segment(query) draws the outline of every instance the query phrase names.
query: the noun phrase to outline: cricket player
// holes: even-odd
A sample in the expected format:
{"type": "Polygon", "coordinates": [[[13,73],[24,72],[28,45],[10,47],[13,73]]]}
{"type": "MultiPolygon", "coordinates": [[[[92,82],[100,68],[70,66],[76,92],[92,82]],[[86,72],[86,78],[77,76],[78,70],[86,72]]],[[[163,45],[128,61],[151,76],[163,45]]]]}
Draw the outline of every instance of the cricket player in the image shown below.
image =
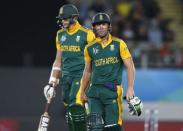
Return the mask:
{"type": "MultiPolygon", "coordinates": [[[[80,95],[79,91],[81,83],[81,79],[84,68],[84,49],[86,45],[95,39],[95,36],[92,30],[90,30],[80,25],[79,21],[78,23],[78,18],[79,14],[78,10],[75,5],[70,4],[66,4],[61,7],[59,11],[59,15],[57,17],[59,22],[58,22],[61,28],[57,33],[56,40],[56,45],[57,51],[55,60],[53,64],[52,70],[48,84],[44,89],[44,94],[47,100],[48,99],[54,96],[55,92],[55,87],[59,84],[59,80],[62,89],[62,93],[64,105],[68,108],[66,109],[70,111],[77,109],[74,113],[78,110],[84,110],[80,107],[77,106],[82,103],[80,99],[80,95]],[[74,106],[73,108],[73,105],[77,105],[76,107],[74,106]]],[[[74,127],[70,127],[72,131],[74,127]]],[[[78,131],[84,131],[79,129],[78,129],[78,131]]]]}
{"type": "Polygon", "coordinates": [[[98,13],[93,17],[92,22],[93,30],[96,36],[97,37],[95,41],[89,44],[85,48],[84,54],[85,60],[85,68],[83,74],[81,90],[81,99],[83,102],[88,101],[90,112],[91,114],[95,114],[90,123],[90,130],[92,131],[96,130],[93,128],[102,128],[99,130],[110,131],[121,131],[122,123],[122,100],[123,88],[121,84],[122,80],[122,74],[123,64],[127,69],[128,79],[128,85],[127,89],[126,96],[128,100],[132,99],[134,96],[134,87],[135,69],[131,54],[130,53],[125,42],[122,40],[113,36],[110,34],[111,28],[111,21],[109,15],[104,13],[98,13]],[[88,90],[87,95],[85,93],[89,84],[90,86],[88,90]],[[91,78],[91,83],[89,82],[91,78]],[[103,127],[101,126],[103,123],[103,127]],[[103,120],[102,122],[101,117],[103,120]]]}

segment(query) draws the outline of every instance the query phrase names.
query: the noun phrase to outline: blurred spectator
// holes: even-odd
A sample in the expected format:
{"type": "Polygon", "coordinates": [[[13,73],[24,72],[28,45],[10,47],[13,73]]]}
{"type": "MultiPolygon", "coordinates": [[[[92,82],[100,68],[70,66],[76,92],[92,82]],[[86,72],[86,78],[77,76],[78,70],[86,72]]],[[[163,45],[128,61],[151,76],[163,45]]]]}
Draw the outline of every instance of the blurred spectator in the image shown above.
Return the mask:
{"type": "Polygon", "coordinates": [[[142,4],[142,0],[135,0],[135,2],[134,0],[132,4],[133,8],[133,10],[132,8],[133,12],[135,12],[141,16],[142,18],[144,15],[144,9],[142,4]]]}
{"type": "Polygon", "coordinates": [[[147,31],[147,25],[146,24],[141,24],[139,27],[137,35],[136,33],[137,39],[136,37],[137,41],[141,42],[142,41],[147,41],[148,40],[147,31]]]}
{"type": "Polygon", "coordinates": [[[120,1],[117,5],[116,9],[119,15],[125,17],[125,18],[129,16],[129,15],[132,10],[132,6],[129,0],[120,0],[120,1]]]}
{"type": "Polygon", "coordinates": [[[89,8],[90,10],[96,12],[94,13],[103,12],[107,11],[107,4],[104,4],[106,3],[102,0],[94,0],[94,1],[90,7],[89,8]]]}
{"type": "MultiPolygon", "coordinates": [[[[173,31],[170,27],[170,23],[172,22],[173,18],[164,18],[160,15],[161,13],[161,9],[156,0],[129,0],[109,1],[99,0],[87,1],[83,0],[79,1],[74,0],[81,12],[80,16],[80,20],[85,27],[91,28],[91,19],[94,14],[98,12],[105,12],[109,14],[112,18],[112,23],[113,27],[111,32],[112,34],[121,38],[125,41],[127,41],[128,46],[132,53],[136,66],[144,68],[151,67],[167,67],[171,66],[171,67],[175,66],[179,67],[183,66],[183,53],[181,49],[179,51],[176,47],[176,45],[174,42],[174,38],[175,36],[173,31]]],[[[183,0],[178,0],[183,6],[183,0]]]]}
{"type": "Polygon", "coordinates": [[[113,24],[114,22],[111,24],[113,25],[112,28],[111,33],[115,36],[120,36],[118,35],[118,31],[119,27],[118,24],[115,23],[116,24],[113,24]]]}
{"type": "Polygon", "coordinates": [[[129,41],[130,40],[134,40],[134,32],[132,28],[132,26],[130,22],[127,22],[125,25],[123,32],[121,32],[121,38],[123,38],[125,40],[129,41]]]}
{"type": "MultiPolygon", "coordinates": [[[[178,4],[180,5],[180,11],[183,12],[183,0],[178,0],[178,4]]],[[[181,13],[181,24],[183,24],[183,13],[181,13]]]]}
{"type": "Polygon", "coordinates": [[[173,57],[172,42],[167,40],[160,49],[160,56],[164,65],[167,66],[171,65],[171,64],[173,61],[172,57],[173,57]]]}
{"type": "Polygon", "coordinates": [[[158,17],[159,14],[160,16],[161,10],[156,0],[145,0],[147,1],[144,0],[143,2],[144,12],[146,17],[150,19],[157,17],[158,17]]]}
{"type": "Polygon", "coordinates": [[[79,15],[80,19],[84,19],[83,20],[87,18],[88,17],[88,13],[89,9],[88,11],[89,6],[88,8],[89,5],[87,1],[85,1],[81,2],[80,0],[75,3],[75,4],[78,8],[80,13],[80,17],[79,15]]]}
{"type": "Polygon", "coordinates": [[[126,24],[126,19],[123,17],[119,17],[119,13],[118,15],[117,12],[114,12],[114,15],[112,17],[112,22],[115,27],[112,27],[116,29],[111,31],[114,33],[112,34],[117,34],[115,35],[120,37],[122,31],[123,32],[125,24],[126,24]],[[114,32],[115,31],[117,32],[114,32]]]}
{"type": "Polygon", "coordinates": [[[183,68],[183,51],[182,51],[179,49],[177,49],[174,53],[175,60],[175,64],[177,68],[178,67],[183,68]]]}
{"type": "Polygon", "coordinates": [[[91,23],[91,18],[88,17],[84,19],[86,20],[83,21],[83,26],[84,26],[91,29],[92,28],[91,23]]]}
{"type": "MultiPolygon", "coordinates": [[[[89,7],[89,14],[93,14],[101,12],[105,12],[110,15],[112,15],[113,11],[112,6],[108,3],[110,2],[106,2],[105,0],[96,0],[92,1],[92,3],[89,7]]],[[[94,15],[90,16],[93,17],[93,16],[94,15]]]]}
{"type": "Polygon", "coordinates": [[[161,19],[161,17],[157,17],[157,19],[159,22],[159,26],[163,34],[163,41],[171,40],[172,42],[174,39],[174,33],[172,29],[171,30],[170,25],[173,20],[172,18],[161,19]]]}
{"type": "Polygon", "coordinates": [[[169,25],[164,33],[163,40],[166,41],[174,41],[174,32],[170,29],[169,25]]]}
{"type": "Polygon", "coordinates": [[[138,35],[140,26],[143,24],[144,20],[143,16],[142,18],[141,15],[136,12],[133,12],[131,20],[133,29],[135,34],[135,39],[133,40],[137,40],[138,38],[137,39],[138,35]]]}
{"type": "MultiPolygon", "coordinates": [[[[179,0],[181,1],[181,12],[183,12],[183,0],[179,0]]],[[[183,13],[181,13],[182,17],[181,20],[182,25],[183,23],[183,13]]]]}
{"type": "Polygon", "coordinates": [[[142,55],[141,53],[142,53],[141,47],[140,49],[137,44],[138,43],[134,43],[134,47],[132,51],[132,55],[134,60],[135,65],[138,66],[140,65],[140,59],[142,55]]]}
{"type": "Polygon", "coordinates": [[[150,26],[148,32],[148,39],[151,44],[156,48],[160,48],[162,43],[163,38],[162,31],[160,30],[158,21],[155,19],[154,19],[150,22],[150,26]]]}

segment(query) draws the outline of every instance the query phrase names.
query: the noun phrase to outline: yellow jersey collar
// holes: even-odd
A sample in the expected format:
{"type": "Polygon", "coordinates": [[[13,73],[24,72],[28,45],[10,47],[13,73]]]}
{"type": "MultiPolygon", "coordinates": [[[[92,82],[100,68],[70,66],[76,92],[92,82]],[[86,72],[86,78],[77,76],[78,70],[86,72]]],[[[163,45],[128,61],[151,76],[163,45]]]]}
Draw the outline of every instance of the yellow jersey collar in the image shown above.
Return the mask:
{"type": "Polygon", "coordinates": [[[101,44],[102,48],[104,48],[108,46],[112,41],[112,36],[109,32],[108,37],[108,39],[106,44],[103,43],[101,38],[98,37],[96,38],[97,42],[101,44]]]}
{"type": "Polygon", "coordinates": [[[68,34],[73,34],[78,31],[78,30],[81,26],[78,21],[72,26],[72,28],[67,29],[68,34]]]}

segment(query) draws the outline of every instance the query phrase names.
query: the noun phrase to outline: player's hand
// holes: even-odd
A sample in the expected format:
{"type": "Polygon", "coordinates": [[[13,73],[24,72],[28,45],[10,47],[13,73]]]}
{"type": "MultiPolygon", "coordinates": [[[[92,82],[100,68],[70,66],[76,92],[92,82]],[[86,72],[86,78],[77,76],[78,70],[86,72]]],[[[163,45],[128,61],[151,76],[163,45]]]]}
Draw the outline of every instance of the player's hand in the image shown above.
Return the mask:
{"type": "Polygon", "coordinates": [[[126,93],[126,99],[129,100],[133,98],[134,98],[135,94],[134,96],[134,92],[133,88],[128,87],[126,93]]]}
{"type": "Polygon", "coordinates": [[[80,94],[80,98],[83,103],[87,102],[88,100],[88,99],[85,92],[83,91],[81,91],[80,94]]]}
{"type": "Polygon", "coordinates": [[[44,88],[44,93],[45,97],[47,100],[47,102],[50,98],[55,97],[56,94],[55,89],[54,87],[48,84],[48,86],[47,84],[44,88]]]}

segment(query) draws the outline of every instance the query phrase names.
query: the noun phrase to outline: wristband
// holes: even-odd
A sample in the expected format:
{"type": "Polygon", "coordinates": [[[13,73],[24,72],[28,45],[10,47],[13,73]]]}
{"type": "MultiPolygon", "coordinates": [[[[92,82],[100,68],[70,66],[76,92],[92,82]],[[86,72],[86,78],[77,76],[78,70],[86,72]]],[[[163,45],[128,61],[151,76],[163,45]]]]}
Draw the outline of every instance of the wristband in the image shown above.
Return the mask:
{"type": "Polygon", "coordinates": [[[53,67],[52,70],[56,70],[60,71],[62,69],[59,67],[53,67]]]}
{"type": "Polygon", "coordinates": [[[52,81],[53,82],[57,84],[59,84],[59,79],[58,79],[55,77],[50,77],[49,82],[50,85],[52,81]]]}

